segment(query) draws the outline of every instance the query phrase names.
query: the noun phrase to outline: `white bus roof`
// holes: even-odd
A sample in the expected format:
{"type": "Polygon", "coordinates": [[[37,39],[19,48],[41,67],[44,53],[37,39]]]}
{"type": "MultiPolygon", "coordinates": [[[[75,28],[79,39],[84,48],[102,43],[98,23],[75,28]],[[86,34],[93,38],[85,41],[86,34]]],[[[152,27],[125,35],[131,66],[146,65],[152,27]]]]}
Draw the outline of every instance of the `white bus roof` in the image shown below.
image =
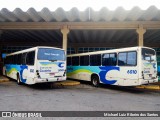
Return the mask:
{"type": "Polygon", "coordinates": [[[35,47],[34,47],[26,49],[19,51],[8,54],[5,56],[15,55],[16,54],[23,53],[35,50],[39,48],[52,48],[61,50],[65,50],[61,48],[52,47],[48,46],[37,46],[35,47]]]}

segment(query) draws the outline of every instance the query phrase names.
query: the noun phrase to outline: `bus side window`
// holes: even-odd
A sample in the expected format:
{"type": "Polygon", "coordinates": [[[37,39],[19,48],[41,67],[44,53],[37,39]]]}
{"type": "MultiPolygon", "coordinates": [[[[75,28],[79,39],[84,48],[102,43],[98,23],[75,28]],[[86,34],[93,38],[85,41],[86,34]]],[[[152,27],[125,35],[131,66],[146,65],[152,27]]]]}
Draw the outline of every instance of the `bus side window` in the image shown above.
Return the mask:
{"type": "Polygon", "coordinates": [[[17,58],[18,60],[17,55],[14,55],[13,60],[14,58],[14,64],[17,64],[17,58]]]}
{"type": "Polygon", "coordinates": [[[26,56],[26,64],[29,65],[34,65],[35,55],[35,51],[30,51],[32,52],[28,52],[26,56]]]}
{"type": "Polygon", "coordinates": [[[17,55],[14,55],[12,56],[13,64],[17,64],[17,55]]]}
{"type": "Polygon", "coordinates": [[[90,55],[90,66],[101,66],[101,54],[96,54],[98,55],[90,55]]]}
{"type": "Polygon", "coordinates": [[[23,53],[21,59],[22,60],[21,63],[23,65],[27,64],[26,63],[26,53],[23,53]]]}
{"type": "Polygon", "coordinates": [[[88,55],[86,56],[80,56],[80,65],[83,66],[88,66],[89,64],[89,56],[88,55]]]}
{"type": "Polygon", "coordinates": [[[67,65],[70,66],[72,65],[71,61],[71,57],[67,57],[67,65]]]}
{"type": "Polygon", "coordinates": [[[127,61],[127,53],[125,52],[121,53],[119,53],[118,58],[118,65],[121,66],[125,66],[127,61]]]}
{"type": "Polygon", "coordinates": [[[121,66],[134,66],[138,63],[136,62],[137,58],[137,53],[134,51],[130,51],[132,52],[123,52],[119,53],[118,58],[118,65],[121,66]]]}
{"type": "Polygon", "coordinates": [[[17,64],[20,65],[22,64],[22,54],[18,54],[17,57],[17,64]]]}
{"type": "Polygon", "coordinates": [[[7,55],[5,59],[5,64],[8,64],[9,62],[7,55]]]}
{"type": "Polygon", "coordinates": [[[76,57],[72,57],[72,65],[75,66],[79,66],[79,56],[74,56],[76,57]]]}
{"type": "Polygon", "coordinates": [[[4,60],[4,64],[7,64],[7,57],[5,57],[4,60]]]}
{"type": "Polygon", "coordinates": [[[103,54],[102,57],[102,65],[104,66],[108,66],[109,64],[109,54],[103,54]]]}
{"type": "Polygon", "coordinates": [[[12,57],[13,56],[9,56],[8,58],[9,64],[13,64],[12,57]]]}
{"type": "Polygon", "coordinates": [[[110,65],[112,66],[116,66],[117,62],[117,54],[116,53],[112,53],[111,55],[110,53],[110,65]]]}
{"type": "Polygon", "coordinates": [[[117,57],[116,53],[111,53],[109,54],[103,54],[102,57],[102,65],[105,66],[116,66],[117,61],[117,57]]]}
{"type": "Polygon", "coordinates": [[[128,52],[127,61],[127,65],[134,66],[137,64],[137,53],[135,52],[128,52]]]}

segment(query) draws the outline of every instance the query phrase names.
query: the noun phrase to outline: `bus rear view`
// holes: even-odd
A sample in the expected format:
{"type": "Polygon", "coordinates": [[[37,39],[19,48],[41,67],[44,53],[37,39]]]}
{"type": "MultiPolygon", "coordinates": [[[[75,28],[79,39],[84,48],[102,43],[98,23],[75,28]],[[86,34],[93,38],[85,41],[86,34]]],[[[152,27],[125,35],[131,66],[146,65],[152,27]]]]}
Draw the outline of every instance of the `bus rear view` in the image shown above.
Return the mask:
{"type": "Polygon", "coordinates": [[[7,54],[5,60],[4,58],[3,75],[4,75],[13,79],[17,80],[17,84],[19,85],[22,83],[29,84],[33,84],[47,82],[53,82],[66,80],[66,56],[64,50],[59,48],[43,46],[38,46],[40,47],[35,47],[19,51],[13,53],[7,54]]]}
{"type": "Polygon", "coordinates": [[[37,57],[36,66],[36,70],[37,78],[35,78],[36,83],[44,82],[48,82],[61,81],[66,80],[66,61],[65,54],[64,50],[51,48],[38,48],[37,57]]]}
{"type": "Polygon", "coordinates": [[[142,84],[146,84],[156,82],[158,82],[157,67],[156,54],[154,50],[152,49],[146,48],[142,48],[141,53],[142,51],[142,65],[141,63],[142,67],[141,65],[142,69],[142,84]]]}

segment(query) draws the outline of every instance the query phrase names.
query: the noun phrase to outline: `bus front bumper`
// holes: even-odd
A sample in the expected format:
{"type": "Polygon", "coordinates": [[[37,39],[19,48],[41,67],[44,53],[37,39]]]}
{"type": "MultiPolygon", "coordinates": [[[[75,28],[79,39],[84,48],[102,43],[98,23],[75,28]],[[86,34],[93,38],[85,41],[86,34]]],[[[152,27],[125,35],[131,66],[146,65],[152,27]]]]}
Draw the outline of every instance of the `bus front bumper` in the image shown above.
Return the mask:
{"type": "Polygon", "coordinates": [[[154,83],[158,82],[158,78],[155,79],[147,80],[148,79],[144,80],[140,80],[142,81],[141,84],[145,84],[154,83]]]}
{"type": "Polygon", "coordinates": [[[66,80],[66,77],[59,77],[57,78],[36,78],[34,79],[35,83],[39,83],[52,82],[62,81],[66,80]]]}

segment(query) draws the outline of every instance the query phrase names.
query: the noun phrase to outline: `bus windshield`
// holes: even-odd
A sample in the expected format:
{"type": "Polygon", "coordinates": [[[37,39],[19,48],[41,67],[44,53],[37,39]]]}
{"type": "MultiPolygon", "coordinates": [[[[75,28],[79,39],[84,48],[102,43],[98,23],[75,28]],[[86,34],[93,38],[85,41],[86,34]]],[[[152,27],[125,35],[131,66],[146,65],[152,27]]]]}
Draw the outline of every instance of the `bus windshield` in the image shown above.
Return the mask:
{"type": "Polygon", "coordinates": [[[38,51],[37,59],[40,60],[46,60],[55,61],[60,60],[64,61],[65,59],[65,55],[64,50],[55,49],[51,48],[39,48],[38,51]]]}
{"type": "Polygon", "coordinates": [[[142,59],[150,62],[155,61],[156,61],[156,55],[154,50],[145,48],[142,48],[142,59]]]}

